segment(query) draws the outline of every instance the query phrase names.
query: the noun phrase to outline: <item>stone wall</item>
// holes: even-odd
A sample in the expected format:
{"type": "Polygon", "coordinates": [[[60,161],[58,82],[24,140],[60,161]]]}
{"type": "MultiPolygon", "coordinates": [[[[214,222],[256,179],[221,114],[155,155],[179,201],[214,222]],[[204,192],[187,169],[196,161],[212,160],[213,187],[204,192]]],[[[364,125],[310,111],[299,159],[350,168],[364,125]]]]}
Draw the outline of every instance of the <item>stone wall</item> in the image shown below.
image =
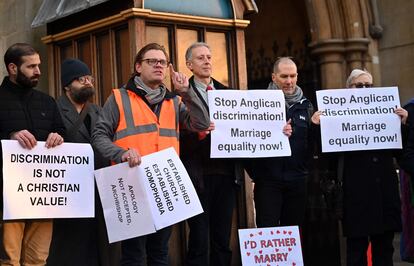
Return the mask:
{"type": "Polygon", "coordinates": [[[403,104],[414,96],[414,25],[413,21],[414,7],[414,1],[400,0],[380,0],[378,4],[380,16],[380,23],[384,29],[383,36],[379,42],[379,49],[381,73],[381,80],[382,86],[398,86],[400,91],[401,103],[403,104]]]}
{"type": "Polygon", "coordinates": [[[41,69],[42,75],[38,88],[45,92],[48,92],[47,67],[47,59],[46,46],[41,42],[41,38],[46,35],[46,27],[44,26],[33,29],[30,26],[43,0],[30,0],[26,1],[18,0],[0,0],[0,53],[1,57],[0,64],[0,79],[3,80],[4,76],[7,76],[7,72],[4,63],[3,56],[8,47],[14,43],[19,42],[25,42],[33,45],[40,53],[42,61],[41,69]]]}

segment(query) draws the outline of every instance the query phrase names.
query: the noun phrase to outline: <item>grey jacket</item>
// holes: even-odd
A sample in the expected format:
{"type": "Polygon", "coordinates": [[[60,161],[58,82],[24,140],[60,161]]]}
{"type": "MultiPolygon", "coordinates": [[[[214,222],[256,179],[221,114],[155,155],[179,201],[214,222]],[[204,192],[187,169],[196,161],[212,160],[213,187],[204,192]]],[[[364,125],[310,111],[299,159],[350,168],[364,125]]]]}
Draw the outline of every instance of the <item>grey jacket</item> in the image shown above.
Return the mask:
{"type": "MultiPolygon", "coordinates": [[[[61,95],[57,100],[57,105],[61,115],[66,131],[70,130],[79,118],[79,114],[75,108],[66,95],[61,95]]],[[[84,123],[81,123],[78,130],[71,134],[65,134],[65,142],[80,143],[91,143],[92,134],[88,130],[84,123]]],[[[88,116],[90,117],[90,123],[91,129],[93,129],[97,121],[102,108],[94,104],[89,104],[88,116]]],[[[105,159],[95,150],[95,170],[109,165],[109,160],[105,159]]]]}

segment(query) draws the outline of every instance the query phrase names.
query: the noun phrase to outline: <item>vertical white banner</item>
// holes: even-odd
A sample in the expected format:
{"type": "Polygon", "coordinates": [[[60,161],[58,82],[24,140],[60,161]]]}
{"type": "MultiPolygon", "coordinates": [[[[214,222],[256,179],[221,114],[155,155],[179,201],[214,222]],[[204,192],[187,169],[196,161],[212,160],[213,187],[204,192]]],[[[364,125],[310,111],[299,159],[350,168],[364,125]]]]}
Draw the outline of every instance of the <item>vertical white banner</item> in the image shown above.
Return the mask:
{"type": "Polygon", "coordinates": [[[151,208],[156,229],[158,230],[170,225],[174,224],[203,212],[201,205],[194,187],[188,174],[184,166],[173,148],[169,148],[162,151],[142,157],[142,162],[139,168],[139,174],[143,179],[151,208]]]}
{"type": "Polygon", "coordinates": [[[45,142],[39,141],[33,149],[24,149],[16,140],[1,140],[3,161],[3,219],[66,218],[94,217],[94,182],[93,177],[94,161],[93,150],[89,144],[66,143],[50,149],[45,147],[45,142]]]}
{"type": "Polygon", "coordinates": [[[148,234],[155,232],[154,222],[152,216],[149,203],[142,182],[139,177],[138,167],[129,167],[128,163],[124,163],[100,169],[95,171],[95,176],[102,204],[108,234],[109,242],[111,243],[148,234]]]}
{"type": "Polygon", "coordinates": [[[210,90],[208,95],[210,118],[215,124],[215,129],[211,133],[211,158],[264,157],[290,156],[291,152],[288,137],[283,134],[283,128],[286,124],[285,101],[282,90],[210,90]]]}

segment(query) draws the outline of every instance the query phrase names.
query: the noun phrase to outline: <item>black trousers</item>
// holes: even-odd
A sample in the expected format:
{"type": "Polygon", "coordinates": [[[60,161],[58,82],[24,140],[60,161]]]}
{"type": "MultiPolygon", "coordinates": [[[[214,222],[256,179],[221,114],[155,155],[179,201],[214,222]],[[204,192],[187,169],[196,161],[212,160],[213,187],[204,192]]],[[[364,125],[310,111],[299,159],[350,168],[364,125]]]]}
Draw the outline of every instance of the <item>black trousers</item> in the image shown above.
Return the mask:
{"type": "Polygon", "coordinates": [[[187,220],[190,230],[189,236],[188,251],[186,261],[186,265],[206,266],[211,265],[218,266],[231,264],[231,250],[229,247],[232,223],[232,215],[235,202],[235,190],[234,177],[228,176],[210,175],[204,177],[204,187],[203,191],[198,191],[198,195],[204,211],[205,212],[187,220]]]}
{"type": "Polygon", "coordinates": [[[270,227],[279,226],[302,225],[304,219],[306,207],[306,179],[302,179],[290,181],[270,180],[259,180],[255,180],[254,191],[254,197],[256,213],[256,221],[257,227],[270,227]]]}
{"type": "Polygon", "coordinates": [[[121,265],[124,266],[165,266],[169,265],[168,262],[168,242],[172,231],[172,227],[170,226],[151,234],[122,241],[122,252],[121,265]]]}
{"type": "Polygon", "coordinates": [[[393,246],[394,232],[385,232],[385,233],[376,235],[372,235],[368,237],[357,237],[347,238],[347,266],[367,266],[367,251],[369,243],[371,241],[372,261],[372,266],[393,266],[393,254],[394,250],[393,246]]]}

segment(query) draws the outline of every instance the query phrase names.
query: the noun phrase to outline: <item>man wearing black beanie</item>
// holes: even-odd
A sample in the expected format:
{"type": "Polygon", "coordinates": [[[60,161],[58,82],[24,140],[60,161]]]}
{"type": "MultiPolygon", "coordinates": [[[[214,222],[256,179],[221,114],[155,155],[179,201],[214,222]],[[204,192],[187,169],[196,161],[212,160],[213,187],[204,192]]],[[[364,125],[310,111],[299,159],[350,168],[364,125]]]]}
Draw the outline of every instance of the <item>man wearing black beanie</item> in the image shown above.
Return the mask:
{"type": "MultiPolygon", "coordinates": [[[[120,256],[120,247],[119,243],[109,244],[107,236],[101,203],[98,194],[95,192],[95,218],[69,219],[63,219],[55,220],[52,242],[48,261],[48,265],[85,265],[92,266],[96,265],[105,266],[115,266],[119,264],[120,256]]],[[[64,94],[57,99],[58,107],[62,117],[66,130],[66,142],[81,143],[90,143],[91,139],[91,133],[101,110],[99,106],[90,102],[95,92],[94,83],[94,79],[88,66],[83,62],[77,59],[70,58],[62,62],[61,69],[61,82],[64,94]]],[[[109,161],[103,158],[100,154],[95,151],[95,170],[109,165],[109,161]]]]}

